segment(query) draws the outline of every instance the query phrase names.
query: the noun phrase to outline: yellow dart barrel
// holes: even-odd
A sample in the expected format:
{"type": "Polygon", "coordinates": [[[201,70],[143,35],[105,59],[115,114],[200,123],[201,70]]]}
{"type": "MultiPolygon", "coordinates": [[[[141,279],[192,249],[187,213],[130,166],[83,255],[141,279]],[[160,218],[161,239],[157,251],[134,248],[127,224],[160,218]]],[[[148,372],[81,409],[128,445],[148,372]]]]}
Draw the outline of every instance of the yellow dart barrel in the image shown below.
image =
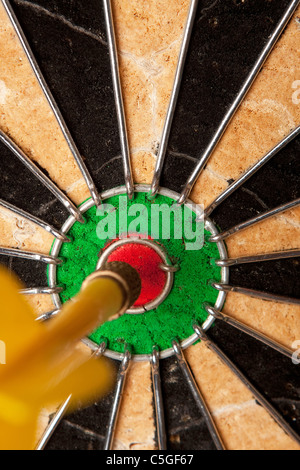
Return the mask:
{"type": "Polygon", "coordinates": [[[58,349],[68,349],[70,345],[79,341],[109,319],[119,314],[123,314],[138,298],[141,288],[141,282],[138,274],[129,264],[119,263],[108,263],[104,270],[98,271],[93,274],[86,280],[80,293],[72,300],[65,304],[59,315],[43,326],[44,328],[33,337],[30,344],[23,350],[17,351],[4,370],[2,370],[1,381],[24,368],[24,363],[28,367],[32,361],[37,363],[37,356],[40,355],[42,360],[45,360],[45,354],[49,357],[57,353],[58,349]]]}
{"type": "Polygon", "coordinates": [[[77,348],[78,342],[97,327],[117,314],[123,314],[138,298],[141,287],[141,281],[136,271],[124,263],[109,263],[103,271],[96,272],[86,280],[79,295],[63,307],[59,315],[46,324],[40,324],[35,321],[33,313],[19,293],[20,285],[5,272],[0,272],[6,288],[2,293],[4,300],[2,315],[2,332],[5,336],[9,352],[7,364],[0,369],[0,449],[32,449],[34,445],[37,422],[42,408],[47,405],[57,404],[72,395],[70,409],[74,409],[78,404],[83,405],[107,392],[113,381],[113,371],[106,361],[90,357],[77,348]],[[23,328],[12,334],[18,317],[23,328]],[[19,341],[25,334],[27,341],[19,341]]]}
{"type": "Polygon", "coordinates": [[[107,277],[100,277],[92,280],[86,284],[84,288],[75,299],[66,304],[61,313],[53,321],[49,323],[48,328],[49,339],[56,342],[59,338],[56,336],[59,335],[66,338],[70,341],[75,341],[82,338],[91,332],[95,328],[108,320],[113,316],[120,312],[124,304],[124,292],[121,286],[115,279],[107,277]]]}

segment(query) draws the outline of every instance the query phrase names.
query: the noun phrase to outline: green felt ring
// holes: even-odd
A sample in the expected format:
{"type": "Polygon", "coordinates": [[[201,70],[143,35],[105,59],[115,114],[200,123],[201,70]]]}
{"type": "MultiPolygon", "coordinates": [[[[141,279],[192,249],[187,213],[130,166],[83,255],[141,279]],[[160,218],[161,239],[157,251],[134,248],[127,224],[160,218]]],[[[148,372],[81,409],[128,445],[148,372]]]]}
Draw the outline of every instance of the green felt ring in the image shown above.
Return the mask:
{"type": "MultiPolygon", "coordinates": [[[[209,242],[211,233],[205,230],[205,242],[203,248],[199,250],[189,251],[185,249],[185,239],[175,239],[171,229],[171,235],[169,240],[161,238],[157,240],[164,248],[173,264],[179,264],[180,270],[175,273],[173,287],[168,297],[155,309],[139,315],[124,315],[117,320],[104,324],[90,336],[90,340],[98,346],[106,340],[108,349],[114,353],[122,354],[126,344],[134,355],[151,355],[154,345],[158,347],[160,351],[165,351],[172,347],[172,341],[175,337],[180,341],[185,340],[194,334],[193,323],[203,324],[209,315],[203,307],[204,302],[215,304],[219,294],[209,283],[212,278],[220,283],[222,276],[222,269],[210,261],[214,259],[220,259],[218,244],[209,242]]],[[[97,235],[96,228],[103,217],[97,214],[96,207],[92,206],[84,215],[87,222],[83,225],[76,221],[67,233],[72,237],[71,243],[62,244],[59,254],[64,260],[63,265],[56,268],[56,284],[66,286],[59,298],[62,304],[72,298],[79,292],[83,282],[96,268],[100,254],[110,239],[100,240],[97,235]]],[[[133,201],[126,200],[129,208],[134,204],[141,204],[150,210],[153,204],[161,206],[165,204],[171,207],[177,200],[159,193],[154,201],[148,201],[147,192],[137,192],[133,201]]],[[[108,198],[103,202],[116,207],[117,235],[119,234],[118,214],[120,199],[120,195],[115,195],[108,198]]],[[[196,214],[191,211],[191,215],[195,224],[196,214]]],[[[128,216],[128,226],[134,218],[128,216]]],[[[124,193],[121,197],[128,199],[124,193]]],[[[151,214],[149,220],[149,228],[151,223],[151,214]]]]}

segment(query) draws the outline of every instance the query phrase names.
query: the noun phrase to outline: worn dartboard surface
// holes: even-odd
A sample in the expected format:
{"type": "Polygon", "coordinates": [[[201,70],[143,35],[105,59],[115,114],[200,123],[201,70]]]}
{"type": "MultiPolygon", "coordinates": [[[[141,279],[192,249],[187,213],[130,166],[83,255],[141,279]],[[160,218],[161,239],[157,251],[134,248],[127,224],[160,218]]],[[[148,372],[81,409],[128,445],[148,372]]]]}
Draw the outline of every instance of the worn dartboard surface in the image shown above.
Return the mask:
{"type": "MultiPolygon", "coordinates": [[[[124,174],[103,4],[102,0],[12,0],[10,4],[99,193],[112,190],[124,185],[124,174]]],[[[292,0],[199,0],[160,182],[161,187],[179,195],[189,177],[289,6],[292,0]]],[[[135,184],[151,185],[171,93],[190,2],[186,0],[112,0],[133,176],[135,184]]],[[[300,11],[299,6],[292,15],[262,70],[242,102],[210,160],[194,186],[190,199],[207,208],[224,190],[300,125],[300,11]]],[[[7,15],[8,2],[1,0],[0,8],[0,130],[15,142],[32,161],[78,206],[90,197],[89,191],[37,83],[7,15]]],[[[275,422],[216,355],[203,344],[196,341],[183,352],[196,379],[227,449],[300,449],[297,444],[275,422]]],[[[268,301],[230,292],[222,311],[292,350],[300,337],[300,306],[299,257],[230,266],[230,285],[287,297],[291,302],[268,301]]],[[[300,396],[299,365],[270,347],[220,320],[216,320],[208,335],[284,418],[294,432],[300,434],[300,396]]],[[[253,176],[215,209],[210,216],[213,225],[221,232],[300,197],[300,142],[297,136],[253,176]]],[[[168,450],[211,450],[215,445],[173,354],[160,361],[168,450]]],[[[150,362],[133,360],[127,379],[113,444],[114,449],[158,449],[150,362]]],[[[0,198],[61,230],[70,213],[1,142],[0,198]]],[[[224,240],[230,259],[300,248],[300,211],[296,206],[224,240]]],[[[102,449],[114,396],[113,392],[106,399],[61,420],[46,449],[102,449]]],[[[173,336],[183,341],[193,335],[192,320],[204,321],[203,300],[214,304],[219,293],[208,288],[199,308],[178,312],[179,297],[172,292],[167,310],[174,308],[172,330],[165,329],[165,338],[157,333],[170,320],[163,305],[151,314],[158,323],[155,332],[150,328],[149,316],[132,327],[124,320],[117,337],[124,340],[110,348],[119,354],[127,341],[125,328],[147,328],[150,332],[144,344],[137,342],[135,354],[150,354],[149,338],[158,338],[160,350],[171,348],[173,336]]],[[[48,254],[54,241],[49,234],[0,205],[0,246],[48,254]]],[[[61,253],[69,268],[58,272],[58,281],[66,287],[59,300],[64,301],[76,294],[83,279],[79,277],[76,285],[69,280],[75,271],[76,236],[90,244],[93,256],[104,247],[95,245],[91,234],[81,233],[74,225],[72,229],[73,247],[63,246],[61,253]]],[[[208,276],[220,282],[221,274],[210,266],[202,280],[199,265],[221,255],[206,238],[205,252],[191,260],[187,272],[181,271],[180,286],[189,296],[196,285],[207,288],[208,276]]],[[[48,285],[49,276],[43,263],[1,255],[0,261],[14,271],[28,288],[48,285]]],[[[57,307],[49,295],[27,296],[39,316],[57,307]]],[[[42,415],[40,434],[45,430],[55,410],[46,410],[42,415]]],[[[92,225],[94,215],[92,207],[87,216],[92,225]]],[[[115,332],[105,328],[105,334],[115,338],[115,332]]],[[[92,339],[103,339],[101,332],[92,339]]],[[[87,260],[91,252],[85,245],[87,260]]],[[[121,364],[115,359],[116,369],[121,364]]]]}

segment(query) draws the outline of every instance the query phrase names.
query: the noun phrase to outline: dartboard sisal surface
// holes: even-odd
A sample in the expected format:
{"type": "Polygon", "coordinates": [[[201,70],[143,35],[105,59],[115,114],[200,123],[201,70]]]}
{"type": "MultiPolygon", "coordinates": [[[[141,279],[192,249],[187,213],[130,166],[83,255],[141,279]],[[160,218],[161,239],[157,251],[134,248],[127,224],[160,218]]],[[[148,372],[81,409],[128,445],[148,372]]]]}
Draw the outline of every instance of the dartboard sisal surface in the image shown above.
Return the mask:
{"type": "MultiPolygon", "coordinates": [[[[122,185],[122,168],[101,2],[92,2],[89,7],[79,0],[73,9],[63,2],[36,2],[17,0],[12,3],[48,82],[100,190],[122,185]]],[[[199,9],[170,142],[163,179],[164,185],[179,192],[195,161],[195,157],[218,123],[222,112],[235,94],[265,43],[268,34],[279,20],[286,2],[254,2],[258,8],[238,7],[236,2],[207,2],[199,9]],[[238,19],[242,26],[234,37],[232,19],[238,19]],[[197,77],[200,67],[207,71],[197,77]],[[224,82],[225,91],[218,88],[224,82]]],[[[135,182],[150,184],[171,93],[189,5],[189,0],[160,1],[114,0],[113,6],[129,140],[135,182]]],[[[273,51],[193,190],[191,198],[206,207],[227,187],[300,123],[300,105],[293,100],[294,84],[300,77],[299,44],[299,9],[273,51]]],[[[89,191],[28,62],[3,6],[0,1],[0,126],[51,178],[77,205],[89,198],[89,191]]],[[[187,349],[186,356],[197,382],[205,397],[228,449],[300,449],[255,401],[251,394],[204,344],[198,344],[187,349]]],[[[157,449],[150,363],[134,363],[129,372],[114,444],[115,449],[157,449]]],[[[300,337],[300,310],[298,306],[279,305],[230,292],[225,307],[226,312],[289,347],[300,337]]],[[[275,217],[230,238],[227,243],[230,258],[300,247],[300,208],[275,217]]],[[[37,226],[1,208],[0,213],[0,234],[2,246],[49,253],[54,238],[37,226]]],[[[194,438],[187,442],[190,447],[210,446],[194,406],[189,402],[189,413],[184,407],[179,393],[178,413],[169,411],[170,445],[178,449],[185,444],[185,432],[193,430],[194,438]]],[[[241,345],[233,350],[242,365],[246,363],[257,381],[263,378],[244,357],[251,351],[254,363],[259,356],[268,377],[275,373],[277,356],[246,340],[234,330],[223,334],[216,328],[214,335],[225,342],[232,334],[241,345]]],[[[224,230],[239,218],[247,220],[248,214],[270,208],[254,190],[246,188],[239,202],[227,204],[227,213],[218,209],[215,222],[224,230]],[[244,208],[247,202],[250,206],[249,212],[244,208]]],[[[62,445],[54,440],[50,446],[71,445],[65,437],[67,431],[73,433],[75,446],[101,446],[103,430],[96,425],[93,432],[85,431],[85,423],[90,424],[93,411],[66,420],[62,426],[62,445]]],[[[289,200],[293,184],[297,187],[296,170],[284,175],[279,161],[273,180],[269,179],[272,169],[265,175],[264,192],[273,194],[274,208],[284,196],[289,200]],[[290,180],[291,188],[271,187],[282,179],[290,180]]],[[[172,402],[171,388],[180,387],[180,378],[167,360],[162,367],[166,381],[165,392],[172,402]]],[[[54,308],[51,297],[33,296],[28,298],[38,316],[54,308]]],[[[62,210],[55,216],[55,203],[50,198],[39,211],[57,223],[65,219],[62,210]]],[[[6,182],[14,173],[21,179],[19,167],[3,149],[10,170],[6,182]]],[[[282,361],[277,372],[285,371],[282,381],[286,383],[292,377],[291,364],[282,361]]],[[[43,410],[37,442],[49,422],[52,410],[43,410]]],[[[11,186],[7,190],[4,180],[1,198],[9,197],[13,203],[18,199],[11,186]]],[[[293,163],[299,145],[296,141],[285,154],[293,163]]],[[[31,191],[33,204],[37,211],[40,186],[31,191]]],[[[29,209],[20,190],[18,203],[29,209]]],[[[273,395],[280,406],[280,394],[274,385],[273,395]]],[[[105,418],[105,402],[99,408],[105,418]]],[[[296,266],[289,266],[290,272],[295,274],[296,266]]]]}

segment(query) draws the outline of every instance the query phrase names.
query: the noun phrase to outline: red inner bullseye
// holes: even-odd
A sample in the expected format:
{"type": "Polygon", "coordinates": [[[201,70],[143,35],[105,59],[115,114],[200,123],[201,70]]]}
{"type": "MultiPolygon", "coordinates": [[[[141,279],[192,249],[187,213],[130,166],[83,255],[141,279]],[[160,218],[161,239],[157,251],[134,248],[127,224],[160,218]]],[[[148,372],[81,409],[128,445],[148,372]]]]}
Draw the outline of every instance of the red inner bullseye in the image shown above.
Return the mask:
{"type": "Polygon", "coordinates": [[[167,274],[159,267],[164,261],[156,251],[150,247],[142,244],[134,243],[129,243],[116,248],[114,252],[109,256],[107,261],[110,262],[119,261],[128,263],[137,270],[141,278],[142,288],[140,296],[134,305],[134,307],[140,307],[155,300],[163,291],[167,280],[167,274]]]}

